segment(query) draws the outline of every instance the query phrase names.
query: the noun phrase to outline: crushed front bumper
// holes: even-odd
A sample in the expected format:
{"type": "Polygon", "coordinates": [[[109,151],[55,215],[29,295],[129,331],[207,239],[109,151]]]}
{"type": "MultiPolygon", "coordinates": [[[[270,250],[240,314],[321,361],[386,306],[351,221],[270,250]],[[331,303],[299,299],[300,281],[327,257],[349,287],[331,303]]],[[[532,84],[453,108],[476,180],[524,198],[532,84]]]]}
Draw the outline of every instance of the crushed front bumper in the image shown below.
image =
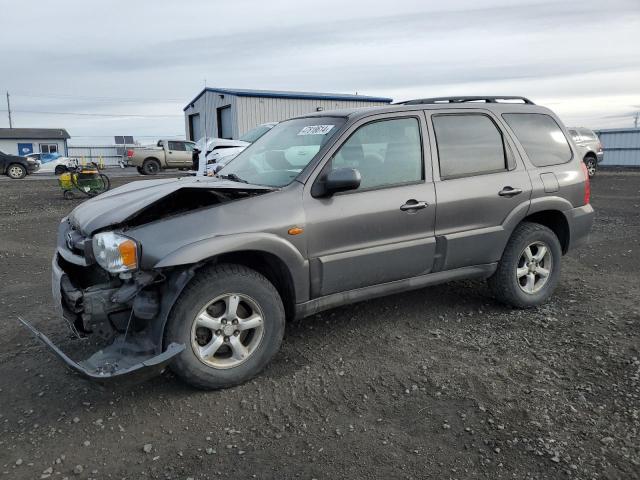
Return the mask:
{"type": "MultiPolygon", "coordinates": [[[[117,335],[109,345],[97,351],[87,358],[81,361],[74,361],[45,335],[23,319],[19,318],[20,322],[39,340],[58,356],[70,369],[87,379],[107,383],[112,381],[125,379],[133,382],[142,381],[160,374],[168,365],[174,357],[182,352],[186,347],[182,344],[172,343],[161,353],[158,348],[159,343],[151,340],[149,335],[134,333],[125,333],[117,335]]],[[[65,306],[69,301],[69,292],[65,288],[65,284],[70,285],[68,277],[59,264],[58,259],[59,252],[55,254],[52,263],[52,292],[55,306],[59,317],[63,318],[73,333],[79,337],[72,314],[65,306]]]]}
{"type": "Polygon", "coordinates": [[[148,354],[141,350],[136,342],[128,342],[124,339],[119,341],[117,340],[106,348],[95,353],[87,359],[79,362],[74,361],[68,356],[45,335],[21,318],[18,319],[37,338],[54,352],[70,369],[87,379],[106,383],[124,379],[133,382],[139,382],[161,374],[173,358],[184,350],[184,344],[171,343],[165,351],[158,355],[148,354]]]}

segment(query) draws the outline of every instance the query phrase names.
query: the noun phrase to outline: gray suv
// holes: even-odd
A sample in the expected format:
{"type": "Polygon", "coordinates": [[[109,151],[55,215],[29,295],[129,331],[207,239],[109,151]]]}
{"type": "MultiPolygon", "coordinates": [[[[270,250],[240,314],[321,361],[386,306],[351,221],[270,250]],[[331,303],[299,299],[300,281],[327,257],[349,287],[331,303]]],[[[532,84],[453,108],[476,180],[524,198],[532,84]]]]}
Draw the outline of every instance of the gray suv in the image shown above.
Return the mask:
{"type": "Polygon", "coordinates": [[[52,262],[53,296],[63,318],[77,337],[94,336],[97,351],[84,361],[74,361],[41,333],[22,322],[73,369],[88,378],[105,382],[127,377],[142,378],[159,373],[167,366],[189,384],[202,388],[221,388],[240,384],[260,372],[276,354],[283,338],[285,322],[337,306],[458,279],[486,278],[498,301],[519,308],[535,307],[546,301],[559,283],[562,255],[586,241],[594,218],[585,166],[557,116],[523,97],[461,97],[416,100],[390,106],[319,112],[281,122],[223,168],[216,178],[192,177],[134,182],[86,201],[60,222],[56,252],[52,262]]]}
{"type": "Polygon", "coordinates": [[[579,156],[583,159],[590,177],[593,177],[597,171],[598,165],[602,160],[604,156],[604,153],[602,145],[596,133],[589,129],[582,127],[568,127],[568,131],[574,142],[577,148],[579,156]]]}

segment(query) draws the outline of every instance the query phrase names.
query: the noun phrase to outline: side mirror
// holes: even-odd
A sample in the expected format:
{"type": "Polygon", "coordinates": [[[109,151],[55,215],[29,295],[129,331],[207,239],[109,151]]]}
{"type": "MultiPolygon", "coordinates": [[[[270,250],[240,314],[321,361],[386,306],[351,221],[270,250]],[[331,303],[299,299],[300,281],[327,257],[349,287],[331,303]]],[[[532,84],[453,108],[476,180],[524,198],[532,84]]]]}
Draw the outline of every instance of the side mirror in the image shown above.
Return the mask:
{"type": "Polygon", "coordinates": [[[336,193],[356,189],[360,186],[361,180],[361,175],[358,170],[351,168],[338,168],[340,169],[331,170],[326,176],[322,182],[316,184],[318,188],[312,189],[312,195],[316,197],[326,196],[330,196],[336,193]]]}

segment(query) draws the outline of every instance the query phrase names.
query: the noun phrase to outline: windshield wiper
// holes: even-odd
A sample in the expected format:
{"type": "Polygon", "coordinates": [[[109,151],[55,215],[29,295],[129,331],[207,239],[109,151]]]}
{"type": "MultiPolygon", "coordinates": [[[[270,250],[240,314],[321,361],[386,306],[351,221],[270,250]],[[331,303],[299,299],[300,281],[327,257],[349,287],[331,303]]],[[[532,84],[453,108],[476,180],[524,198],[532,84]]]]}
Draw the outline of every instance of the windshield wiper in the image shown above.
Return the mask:
{"type": "Polygon", "coordinates": [[[229,173],[231,174],[223,175],[218,174],[217,177],[223,179],[230,180],[242,183],[249,183],[248,181],[241,178],[234,173],[229,173]]]}

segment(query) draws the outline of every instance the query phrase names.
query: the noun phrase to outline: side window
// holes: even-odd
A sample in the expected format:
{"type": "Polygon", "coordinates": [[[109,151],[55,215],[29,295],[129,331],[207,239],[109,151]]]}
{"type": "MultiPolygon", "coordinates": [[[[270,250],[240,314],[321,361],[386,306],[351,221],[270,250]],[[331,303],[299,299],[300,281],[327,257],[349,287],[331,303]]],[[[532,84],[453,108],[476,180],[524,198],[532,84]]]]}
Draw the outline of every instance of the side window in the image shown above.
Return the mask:
{"type": "Polygon", "coordinates": [[[514,114],[503,114],[503,117],[509,125],[522,145],[533,165],[539,167],[567,163],[572,157],[572,152],[568,142],[559,126],[551,116],[543,114],[512,113],[514,114]]]}
{"type": "Polygon", "coordinates": [[[169,140],[168,145],[169,150],[182,151],[186,151],[185,143],[183,142],[174,141],[170,141],[169,140]]]}
{"type": "Polygon", "coordinates": [[[421,137],[418,120],[414,118],[404,118],[371,122],[361,127],[340,147],[331,161],[330,169],[347,168],[355,168],[360,172],[362,179],[359,190],[421,181],[423,177],[421,137]]]}
{"type": "Polygon", "coordinates": [[[438,152],[441,178],[445,179],[503,171],[508,169],[508,159],[505,148],[502,134],[492,120],[484,114],[444,114],[432,116],[438,152]]]}

